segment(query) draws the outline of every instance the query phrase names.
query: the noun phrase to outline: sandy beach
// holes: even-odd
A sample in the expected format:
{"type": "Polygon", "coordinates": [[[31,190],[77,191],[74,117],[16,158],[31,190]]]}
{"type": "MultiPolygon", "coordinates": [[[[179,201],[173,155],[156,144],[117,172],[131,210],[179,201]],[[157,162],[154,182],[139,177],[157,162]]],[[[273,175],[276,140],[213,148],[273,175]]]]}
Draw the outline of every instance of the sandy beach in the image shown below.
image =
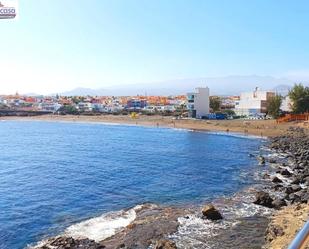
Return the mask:
{"type": "Polygon", "coordinates": [[[206,120],[184,119],[175,119],[169,116],[165,117],[161,116],[147,116],[143,115],[133,118],[127,115],[102,115],[94,116],[78,115],[80,116],[72,115],[41,115],[43,116],[23,117],[16,116],[10,117],[1,117],[0,120],[19,120],[56,121],[79,122],[88,122],[111,123],[148,126],[159,127],[179,128],[206,131],[210,131],[231,132],[252,135],[263,137],[272,137],[285,134],[289,127],[305,127],[307,132],[309,132],[309,128],[308,124],[291,122],[287,123],[277,124],[275,120],[206,120]]]}

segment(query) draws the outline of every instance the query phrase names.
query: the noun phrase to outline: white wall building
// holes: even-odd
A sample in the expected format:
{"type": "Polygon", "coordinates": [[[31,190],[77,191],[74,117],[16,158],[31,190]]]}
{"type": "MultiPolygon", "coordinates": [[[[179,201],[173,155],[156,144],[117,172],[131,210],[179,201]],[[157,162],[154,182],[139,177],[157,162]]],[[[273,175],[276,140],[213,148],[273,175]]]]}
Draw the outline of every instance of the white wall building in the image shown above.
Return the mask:
{"type": "Polygon", "coordinates": [[[39,110],[46,111],[50,111],[54,112],[58,111],[61,107],[63,105],[56,103],[39,103],[38,108],[39,110]]]}
{"type": "Polygon", "coordinates": [[[197,118],[201,118],[206,115],[209,114],[209,88],[207,87],[198,87],[200,88],[196,88],[196,92],[187,94],[187,107],[189,111],[189,117],[197,118]]]}
{"type": "Polygon", "coordinates": [[[275,92],[271,91],[265,91],[259,90],[258,86],[253,92],[247,92],[241,93],[239,101],[235,103],[235,113],[238,115],[250,116],[251,115],[256,115],[267,112],[267,100],[271,97],[275,96],[275,92]]]}

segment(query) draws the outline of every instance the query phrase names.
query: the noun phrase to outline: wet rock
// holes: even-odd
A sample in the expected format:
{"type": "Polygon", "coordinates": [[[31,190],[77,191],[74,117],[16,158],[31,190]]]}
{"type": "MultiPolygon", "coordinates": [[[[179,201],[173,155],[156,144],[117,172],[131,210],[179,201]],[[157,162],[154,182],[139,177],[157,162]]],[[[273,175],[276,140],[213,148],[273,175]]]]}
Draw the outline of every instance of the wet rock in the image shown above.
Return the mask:
{"type": "Polygon", "coordinates": [[[276,159],[274,158],[268,158],[268,162],[271,163],[276,163],[276,159]]]}
{"type": "Polygon", "coordinates": [[[261,156],[257,156],[257,160],[258,160],[260,165],[265,165],[265,161],[266,163],[265,157],[261,156]]]}
{"type": "Polygon", "coordinates": [[[286,169],[282,169],[282,171],[281,169],[279,173],[284,176],[290,176],[293,174],[291,172],[286,169]]]}
{"type": "Polygon", "coordinates": [[[301,180],[301,179],[298,178],[300,177],[293,177],[291,180],[291,184],[300,184],[301,180]]]}
{"type": "Polygon", "coordinates": [[[271,178],[269,174],[268,173],[264,173],[262,176],[263,179],[270,179],[271,178]]]}
{"type": "Polygon", "coordinates": [[[279,184],[277,184],[273,186],[273,189],[277,191],[278,190],[282,189],[283,187],[283,185],[279,184]]]}
{"type": "Polygon", "coordinates": [[[271,181],[274,183],[282,183],[282,180],[276,176],[274,177],[273,177],[271,181]]]}
{"type": "Polygon", "coordinates": [[[288,194],[294,193],[300,191],[301,189],[302,188],[298,185],[294,184],[285,188],[285,193],[288,194]]]}
{"type": "Polygon", "coordinates": [[[309,199],[309,194],[308,189],[303,189],[295,193],[295,195],[299,196],[300,200],[298,201],[302,203],[307,203],[309,199]]]}
{"type": "Polygon", "coordinates": [[[260,191],[256,193],[255,198],[256,198],[254,202],[252,203],[259,205],[260,205],[271,208],[273,207],[273,204],[272,204],[274,200],[271,198],[269,194],[263,191],[260,191]]]}
{"type": "Polygon", "coordinates": [[[305,176],[302,180],[301,182],[307,185],[309,185],[309,176],[305,176]]]}
{"type": "Polygon", "coordinates": [[[154,249],[177,249],[175,242],[168,240],[162,240],[164,239],[157,241],[154,247],[154,249]]]}
{"type": "Polygon", "coordinates": [[[48,249],[52,248],[61,249],[101,249],[106,248],[102,245],[98,243],[93,240],[87,239],[74,239],[70,237],[65,237],[59,236],[61,237],[52,238],[47,241],[43,246],[37,247],[35,248],[40,249],[48,249]]]}
{"type": "Polygon", "coordinates": [[[301,202],[301,198],[298,194],[294,193],[293,193],[288,196],[288,200],[290,200],[292,204],[301,202]]]}
{"type": "Polygon", "coordinates": [[[168,207],[162,207],[154,205],[148,204],[150,205],[144,204],[142,209],[135,212],[137,216],[132,225],[126,227],[114,235],[102,241],[106,249],[114,249],[118,247],[122,244],[126,246],[123,248],[132,249],[149,248],[150,245],[155,245],[157,241],[167,237],[167,236],[176,232],[179,225],[178,218],[191,214],[189,211],[182,208],[168,207]]]}
{"type": "Polygon", "coordinates": [[[211,204],[204,206],[202,210],[202,213],[205,218],[212,220],[216,220],[223,219],[223,218],[220,212],[211,204]]]}
{"type": "Polygon", "coordinates": [[[205,248],[202,244],[194,246],[184,246],[181,248],[188,249],[210,248],[215,249],[260,249],[265,243],[265,232],[267,228],[269,222],[268,218],[258,215],[253,216],[237,218],[237,222],[228,229],[223,229],[216,235],[211,235],[207,238],[200,237],[199,240],[201,242],[206,241],[209,246],[205,245],[205,248]]]}

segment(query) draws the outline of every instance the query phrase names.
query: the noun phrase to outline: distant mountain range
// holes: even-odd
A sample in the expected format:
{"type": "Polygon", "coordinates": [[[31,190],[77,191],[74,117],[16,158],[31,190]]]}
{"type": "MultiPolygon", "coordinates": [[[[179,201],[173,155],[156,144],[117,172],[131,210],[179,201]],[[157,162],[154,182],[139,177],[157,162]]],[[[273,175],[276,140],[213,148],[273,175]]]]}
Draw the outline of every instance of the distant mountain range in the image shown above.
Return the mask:
{"type": "MultiPolygon", "coordinates": [[[[257,87],[264,90],[273,90],[284,95],[288,92],[289,88],[292,87],[295,82],[292,80],[284,78],[277,78],[270,76],[263,76],[251,75],[249,76],[238,76],[216,77],[210,77],[186,79],[180,79],[149,83],[143,83],[127,85],[126,84],[110,87],[96,89],[86,88],[76,88],[70,91],[59,93],[59,95],[68,96],[90,95],[93,96],[118,96],[141,95],[176,95],[183,94],[194,91],[195,87],[208,86],[212,95],[238,95],[242,92],[246,91],[250,91],[257,87]]],[[[308,82],[304,82],[304,84],[308,84],[308,82]]]]}

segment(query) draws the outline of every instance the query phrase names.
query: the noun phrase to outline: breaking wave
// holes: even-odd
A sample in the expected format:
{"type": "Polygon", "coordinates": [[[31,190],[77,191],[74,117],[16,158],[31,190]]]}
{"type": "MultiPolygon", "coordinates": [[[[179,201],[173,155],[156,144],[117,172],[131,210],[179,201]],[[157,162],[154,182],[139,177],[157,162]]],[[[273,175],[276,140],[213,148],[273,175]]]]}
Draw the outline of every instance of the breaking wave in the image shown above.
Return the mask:
{"type": "MultiPolygon", "coordinates": [[[[98,242],[110,237],[117,233],[118,231],[127,226],[131,223],[136,219],[136,212],[141,209],[142,209],[143,205],[138,205],[128,210],[122,210],[109,212],[97,217],[92,218],[72,225],[67,228],[61,236],[73,237],[75,239],[90,239],[98,242]]],[[[43,240],[39,242],[34,246],[26,247],[34,249],[38,248],[44,245],[47,240],[43,240]]]]}

